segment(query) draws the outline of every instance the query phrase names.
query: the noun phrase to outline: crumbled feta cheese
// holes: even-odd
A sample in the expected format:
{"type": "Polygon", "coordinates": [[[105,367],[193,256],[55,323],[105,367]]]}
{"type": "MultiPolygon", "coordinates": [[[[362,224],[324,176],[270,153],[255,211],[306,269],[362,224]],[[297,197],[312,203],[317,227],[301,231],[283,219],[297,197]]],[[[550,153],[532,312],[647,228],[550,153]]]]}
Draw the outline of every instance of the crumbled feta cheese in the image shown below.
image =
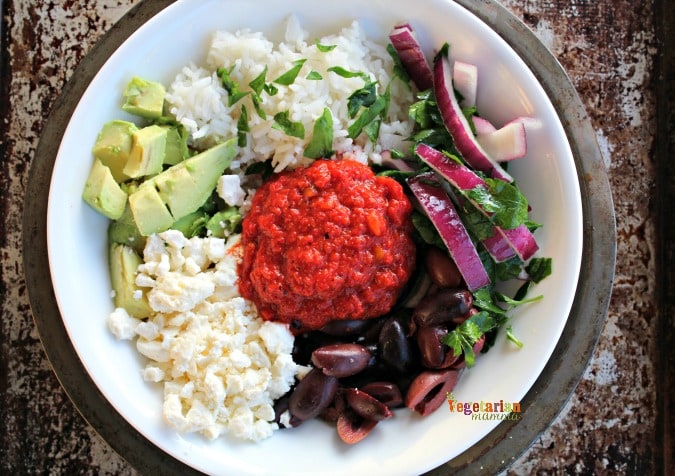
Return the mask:
{"type": "Polygon", "coordinates": [[[146,322],[140,322],[121,309],[113,311],[109,319],[110,330],[119,338],[130,339],[137,336],[136,345],[139,352],[150,359],[142,373],[144,381],[164,383],[163,415],[166,422],[178,432],[199,432],[210,440],[226,433],[238,438],[257,441],[269,437],[279,427],[274,421],[274,401],[289,391],[298,373],[306,372],[292,360],[293,336],[285,325],[264,321],[258,316],[254,305],[239,295],[237,284],[237,267],[241,259],[240,235],[233,235],[226,240],[212,237],[187,239],[178,231],[170,230],[147,238],[143,263],[136,278],[137,285],[147,288],[148,301],[154,312],[146,322]]]}
{"type": "Polygon", "coordinates": [[[127,340],[134,339],[136,327],[139,323],[137,319],[130,316],[124,308],[116,308],[110,315],[108,319],[108,325],[109,329],[116,338],[127,340]]]}
{"type": "Polygon", "coordinates": [[[240,206],[243,204],[246,193],[241,186],[240,177],[237,175],[231,174],[233,175],[223,175],[219,178],[217,186],[217,193],[229,206],[240,206]]]}

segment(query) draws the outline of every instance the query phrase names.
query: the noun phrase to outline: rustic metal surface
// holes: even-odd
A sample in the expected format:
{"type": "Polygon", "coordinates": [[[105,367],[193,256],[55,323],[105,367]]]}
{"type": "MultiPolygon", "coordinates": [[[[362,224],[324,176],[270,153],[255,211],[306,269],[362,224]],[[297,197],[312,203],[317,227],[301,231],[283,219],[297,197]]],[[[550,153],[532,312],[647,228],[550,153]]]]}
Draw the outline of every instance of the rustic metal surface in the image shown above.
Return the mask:
{"type": "MultiPolygon", "coordinates": [[[[658,169],[654,152],[673,153],[673,141],[656,143],[657,110],[670,112],[656,97],[657,91],[670,92],[656,87],[655,70],[658,59],[658,35],[672,30],[657,25],[667,17],[667,1],[593,0],[507,0],[502,3],[529,25],[567,70],[589,114],[610,175],[617,215],[617,275],[607,320],[593,357],[577,388],[551,426],[536,439],[532,447],[522,455],[513,455],[507,474],[522,474],[563,472],[577,474],[610,473],[646,474],[665,471],[670,456],[664,453],[671,430],[658,424],[665,419],[657,412],[668,405],[658,394],[670,374],[659,357],[665,331],[671,332],[666,308],[658,308],[658,300],[672,304],[670,287],[661,290],[656,283],[672,283],[672,274],[664,273],[656,280],[659,259],[673,256],[657,246],[669,242],[657,239],[657,171],[672,173],[672,167],[658,169]]],[[[2,317],[0,324],[0,468],[4,474],[136,474],[78,414],[50,369],[31,318],[21,252],[21,222],[24,194],[35,148],[49,112],[75,68],[96,43],[137,0],[87,2],[83,0],[3,1],[1,83],[2,137],[0,171],[0,310],[2,317]]],[[[665,61],[660,71],[668,81],[674,78],[665,61]]],[[[660,210],[671,211],[670,200],[663,199],[660,210]]]]}

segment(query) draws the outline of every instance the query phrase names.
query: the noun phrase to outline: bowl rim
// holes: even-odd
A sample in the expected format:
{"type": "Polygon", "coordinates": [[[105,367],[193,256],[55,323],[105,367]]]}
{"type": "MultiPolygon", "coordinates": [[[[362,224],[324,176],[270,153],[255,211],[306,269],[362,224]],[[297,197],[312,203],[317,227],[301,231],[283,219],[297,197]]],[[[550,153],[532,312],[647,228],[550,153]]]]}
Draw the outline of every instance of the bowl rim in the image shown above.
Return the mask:
{"type": "MultiPolygon", "coordinates": [[[[556,59],[525,24],[495,0],[454,0],[488,25],[509,44],[530,68],[542,85],[560,118],[572,150],[581,192],[583,224],[583,246],[581,268],[574,302],[562,334],[548,363],[521,403],[523,410],[521,422],[504,421],[474,446],[427,474],[473,474],[480,472],[496,473],[502,470],[528,449],[537,436],[547,428],[571,396],[589,362],[603,326],[612,289],[616,251],[615,216],[607,172],[586,111],[570,79],[556,59]]],[[[44,280],[45,270],[49,269],[46,229],[49,186],[59,144],[79,99],[103,64],[133,32],[176,0],[158,0],[151,2],[141,2],[124,15],[96,44],[81,62],[56,101],[42,131],[28,180],[23,220],[23,255],[30,305],[45,353],[59,381],[80,414],[113,449],[139,471],[201,474],[169,455],[149,441],[112,408],[88,374],[72,345],[61,345],[69,340],[50,280],[44,280]]]]}

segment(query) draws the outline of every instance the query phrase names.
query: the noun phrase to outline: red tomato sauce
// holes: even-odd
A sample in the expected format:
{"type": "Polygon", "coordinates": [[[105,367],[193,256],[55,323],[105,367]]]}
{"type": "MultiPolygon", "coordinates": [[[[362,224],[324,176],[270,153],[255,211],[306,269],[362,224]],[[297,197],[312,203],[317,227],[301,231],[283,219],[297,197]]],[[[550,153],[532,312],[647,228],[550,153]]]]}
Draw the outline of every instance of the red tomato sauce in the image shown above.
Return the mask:
{"type": "Polygon", "coordinates": [[[252,202],[252,208],[243,220],[242,244],[244,253],[239,269],[239,289],[244,297],[254,302],[263,319],[289,323],[294,333],[316,329],[333,320],[373,318],[388,313],[414,269],[416,249],[412,239],[411,205],[400,184],[391,178],[376,176],[369,167],[351,160],[317,160],[308,167],[282,173],[265,182],[257,191],[252,202]]]}

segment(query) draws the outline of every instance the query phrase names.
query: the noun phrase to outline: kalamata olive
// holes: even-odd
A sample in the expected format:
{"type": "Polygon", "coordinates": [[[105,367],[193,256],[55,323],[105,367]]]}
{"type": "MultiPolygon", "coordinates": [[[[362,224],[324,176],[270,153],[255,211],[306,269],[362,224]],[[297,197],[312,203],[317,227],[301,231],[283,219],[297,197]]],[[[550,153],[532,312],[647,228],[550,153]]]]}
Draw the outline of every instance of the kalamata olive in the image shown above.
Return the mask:
{"type": "Polygon", "coordinates": [[[320,413],[319,418],[327,422],[333,423],[337,422],[339,417],[345,410],[347,406],[344,396],[344,392],[342,388],[338,388],[335,396],[331,403],[320,413]]]}
{"type": "Polygon", "coordinates": [[[468,290],[452,289],[439,289],[439,290],[423,299],[413,312],[413,318],[419,326],[429,326],[446,323],[457,317],[463,316],[469,312],[473,303],[473,296],[468,290]]]}
{"type": "Polygon", "coordinates": [[[405,404],[408,408],[419,413],[420,415],[425,416],[433,412],[437,409],[446,401],[447,393],[451,392],[455,385],[459,375],[459,371],[451,369],[433,371],[431,370],[423,372],[417,376],[410,386],[406,395],[405,404]]]}
{"type": "Polygon", "coordinates": [[[393,414],[389,408],[385,404],[369,394],[363,391],[353,388],[348,388],[344,390],[346,402],[352,410],[362,417],[371,420],[381,420],[389,418],[393,416],[393,414]]]}
{"type": "Polygon", "coordinates": [[[446,368],[452,365],[459,357],[453,353],[452,349],[441,342],[442,338],[447,335],[448,329],[444,326],[432,326],[430,327],[420,327],[416,335],[417,344],[420,351],[422,364],[426,367],[433,369],[437,369],[446,368]]]}
{"type": "Polygon", "coordinates": [[[275,416],[275,422],[279,424],[280,428],[295,427],[299,426],[303,422],[289,412],[289,400],[290,394],[287,394],[276,400],[274,404],[275,416]],[[288,419],[285,423],[284,418],[284,414],[288,412],[288,419]]]}
{"type": "Polygon", "coordinates": [[[462,277],[454,261],[448,253],[434,246],[432,246],[427,249],[425,256],[425,263],[427,272],[431,280],[440,288],[454,288],[460,285],[462,281],[462,277]]]}
{"type": "Polygon", "coordinates": [[[316,348],[342,342],[341,338],[318,332],[307,332],[299,335],[295,337],[292,355],[295,362],[301,365],[309,365],[311,361],[311,354],[316,348]]]}
{"type": "Polygon", "coordinates": [[[289,409],[292,415],[302,420],[307,420],[317,416],[330,405],[338,389],[338,379],[334,377],[326,375],[319,369],[314,368],[296,385],[290,396],[289,403],[289,409]]]}
{"type": "MultiPolygon", "coordinates": [[[[472,348],[474,355],[474,359],[479,356],[485,344],[486,336],[482,335],[474,344],[472,348]]],[[[456,369],[462,369],[466,367],[465,356],[462,354],[452,363],[451,368],[456,369]]]]}
{"type": "Polygon", "coordinates": [[[314,365],[322,370],[324,374],[339,378],[346,377],[357,374],[366,368],[371,358],[370,352],[364,347],[358,344],[348,343],[341,343],[320,347],[312,352],[311,360],[314,365]]]}
{"type": "Polygon", "coordinates": [[[413,358],[410,344],[407,337],[407,332],[400,320],[392,317],[386,321],[381,330],[379,340],[380,352],[380,356],[383,362],[400,372],[406,372],[414,365],[413,358]]]}
{"type": "Polygon", "coordinates": [[[458,325],[462,323],[471,317],[479,312],[477,309],[472,307],[465,315],[454,318],[451,321],[453,324],[458,325]]]}
{"type": "Polygon", "coordinates": [[[369,320],[335,320],[337,321],[332,321],[322,327],[320,331],[326,334],[339,337],[352,336],[362,333],[368,326],[372,324],[369,320]]]}
{"type": "Polygon", "coordinates": [[[351,409],[346,409],[339,417],[336,425],[338,434],[342,441],[348,444],[356,444],[365,438],[372,430],[378,422],[377,420],[371,420],[363,418],[351,409]]]}
{"type": "Polygon", "coordinates": [[[374,381],[376,382],[371,382],[361,387],[361,391],[370,395],[386,405],[390,408],[395,408],[401,406],[403,402],[401,391],[396,384],[384,381],[374,381]]]}

